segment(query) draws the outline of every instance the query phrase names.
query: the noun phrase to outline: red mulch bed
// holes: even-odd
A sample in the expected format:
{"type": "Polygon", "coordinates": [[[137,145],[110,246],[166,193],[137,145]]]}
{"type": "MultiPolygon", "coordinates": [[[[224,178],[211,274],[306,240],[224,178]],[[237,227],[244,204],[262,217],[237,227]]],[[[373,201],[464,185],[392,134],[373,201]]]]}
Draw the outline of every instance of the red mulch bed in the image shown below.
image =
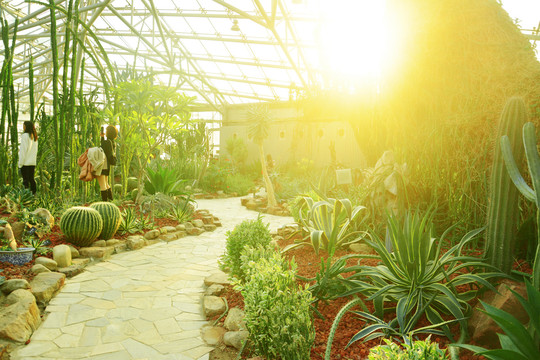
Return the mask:
{"type": "MultiPolygon", "coordinates": [[[[31,281],[35,275],[30,272],[30,270],[34,264],[34,260],[22,266],[16,266],[9,263],[0,262],[0,269],[4,270],[0,272],[0,276],[4,276],[6,280],[11,279],[26,279],[27,281],[31,281]]],[[[68,242],[58,226],[60,219],[56,217],[55,223],[50,232],[43,236],[44,241],[50,242],[50,244],[46,246],[52,248],[57,245],[64,244],[73,246],[78,249],[79,247],[68,242]]],[[[154,218],[154,228],[158,228],[166,226],[175,226],[179,224],[179,222],[175,220],[167,218],[154,218]]],[[[143,231],[132,234],[131,233],[121,234],[117,233],[114,237],[114,239],[124,239],[129,236],[138,234],[142,235],[150,229],[146,229],[143,231]]],[[[9,222],[14,222],[19,221],[8,213],[0,213],[0,217],[9,217],[9,222]]],[[[46,253],[48,254],[38,255],[52,258],[52,252],[46,253]]],[[[141,213],[135,208],[139,216],[148,218],[148,216],[141,213]]],[[[200,214],[195,214],[194,219],[200,218],[200,214]]],[[[120,207],[121,211],[123,208],[121,205],[120,207]]]]}
{"type": "MultiPolygon", "coordinates": [[[[350,312],[343,316],[333,341],[332,346],[331,359],[357,360],[366,359],[371,348],[383,343],[382,339],[377,339],[366,342],[358,341],[346,348],[350,339],[365,326],[365,322],[350,312]]],[[[341,298],[327,302],[319,301],[318,310],[323,314],[324,319],[314,315],[314,324],[316,335],[315,341],[311,353],[311,359],[324,359],[329,332],[335,317],[341,308],[353,298],[341,298]]],[[[310,246],[305,246],[288,251],[285,256],[290,259],[294,258],[298,266],[297,271],[298,275],[309,278],[313,278],[320,268],[321,256],[327,259],[327,254],[320,253],[318,257],[310,246]]],[[[244,302],[241,294],[234,290],[232,286],[225,286],[224,294],[220,295],[227,299],[229,309],[235,307],[244,308],[244,302]]],[[[532,270],[526,261],[515,261],[514,269],[531,274],[532,270]]],[[[476,356],[465,350],[460,350],[460,360],[484,360],[483,356],[476,356]]],[[[432,336],[432,340],[438,343],[441,348],[446,348],[450,342],[446,337],[432,336]]],[[[361,259],[360,265],[375,266],[379,261],[375,259],[361,259]]],[[[453,334],[459,335],[459,324],[454,324],[451,328],[453,334]]],[[[426,326],[430,323],[424,318],[419,321],[418,327],[426,326]]],[[[346,255],[347,251],[341,250],[336,252],[336,258],[346,255]]],[[[279,243],[282,248],[292,243],[293,239],[279,243]]],[[[365,302],[370,313],[374,311],[372,302],[365,302]]],[[[352,259],[348,261],[348,266],[356,264],[358,259],[352,259]]],[[[386,321],[391,319],[392,314],[388,314],[384,316],[386,321]]],[[[476,307],[476,299],[471,302],[471,306],[476,307]]],[[[419,339],[426,339],[426,335],[419,335],[419,339]]],[[[242,359],[247,359],[251,356],[247,354],[242,359]]],[[[469,255],[473,255],[473,251],[469,251],[469,255]]],[[[224,323],[224,317],[219,322],[224,323]]],[[[217,316],[211,320],[217,320],[217,316]]],[[[481,251],[475,252],[479,255],[481,251]]]]}

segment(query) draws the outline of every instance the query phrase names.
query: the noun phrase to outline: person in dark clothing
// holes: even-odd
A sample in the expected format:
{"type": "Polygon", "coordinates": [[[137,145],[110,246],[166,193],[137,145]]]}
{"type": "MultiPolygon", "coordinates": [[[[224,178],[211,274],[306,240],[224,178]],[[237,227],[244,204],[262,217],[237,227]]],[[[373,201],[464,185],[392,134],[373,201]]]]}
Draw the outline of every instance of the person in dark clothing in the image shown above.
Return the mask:
{"type": "Polygon", "coordinates": [[[100,187],[102,200],[104,201],[113,200],[112,190],[108,182],[108,177],[110,172],[111,166],[116,164],[116,158],[115,154],[116,152],[114,139],[116,139],[118,135],[118,131],[115,126],[109,125],[106,129],[105,134],[102,127],[101,136],[101,148],[103,149],[105,156],[105,164],[101,172],[101,175],[97,176],[97,179],[100,187]]]}
{"type": "Polygon", "coordinates": [[[36,192],[36,183],[34,179],[34,175],[36,163],[38,147],[38,136],[33,122],[29,121],[25,121],[23,124],[23,133],[21,137],[18,164],[23,180],[23,186],[30,189],[34,195],[36,192]]]}

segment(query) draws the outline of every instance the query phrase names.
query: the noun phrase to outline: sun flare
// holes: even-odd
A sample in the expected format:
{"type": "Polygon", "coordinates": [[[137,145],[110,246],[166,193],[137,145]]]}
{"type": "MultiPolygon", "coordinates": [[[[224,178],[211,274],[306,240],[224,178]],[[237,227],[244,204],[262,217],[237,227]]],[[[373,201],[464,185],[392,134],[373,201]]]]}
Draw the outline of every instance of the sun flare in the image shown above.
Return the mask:
{"type": "Polygon", "coordinates": [[[318,36],[323,68],[333,77],[347,77],[349,81],[366,81],[370,82],[379,80],[388,64],[388,60],[391,56],[392,50],[388,36],[389,25],[386,17],[386,1],[350,0],[341,0],[335,1],[321,0],[319,10],[322,21],[318,36]]]}

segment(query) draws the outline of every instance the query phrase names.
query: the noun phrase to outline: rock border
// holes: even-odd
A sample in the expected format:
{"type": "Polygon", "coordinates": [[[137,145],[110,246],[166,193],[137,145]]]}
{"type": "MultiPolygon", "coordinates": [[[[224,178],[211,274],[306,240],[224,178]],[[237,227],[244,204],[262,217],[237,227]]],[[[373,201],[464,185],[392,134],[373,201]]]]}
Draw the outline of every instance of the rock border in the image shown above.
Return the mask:
{"type": "Polygon", "coordinates": [[[6,354],[10,353],[14,347],[27,343],[46,315],[46,308],[50,301],[62,288],[66,279],[82,273],[86,266],[109,259],[112,255],[127,251],[137,250],[149,245],[162,242],[171,242],[187,236],[198,236],[205,232],[211,232],[222,226],[220,220],[205,209],[195,211],[195,215],[201,217],[175,226],[166,226],[148,231],[143,235],[133,235],[123,239],[98,240],[90,247],[83,247],[78,250],[74,247],[69,245],[58,245],[53,248],[53,259],[45,257],[37,257],[31,271],[36,275],[30,283],[24,279],[14,279],[6,280],[0,287],[0,359],[6,354]],[[65,265],[59,268],[58,264],[65,265]]]}

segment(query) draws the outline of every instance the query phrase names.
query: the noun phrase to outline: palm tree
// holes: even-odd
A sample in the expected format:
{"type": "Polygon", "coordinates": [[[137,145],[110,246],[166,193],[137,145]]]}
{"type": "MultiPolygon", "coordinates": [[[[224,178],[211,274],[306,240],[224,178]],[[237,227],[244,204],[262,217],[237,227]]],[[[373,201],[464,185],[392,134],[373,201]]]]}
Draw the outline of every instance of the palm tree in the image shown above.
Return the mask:
{"type": "Polygon", "coordinates": [[[263,142],[268,137],[270,121],[270,114],[267,106],[262,104],[256,104],[248,109],[248,119],[252,124],[248,131],[248,136],[254,143],[258,145],[261,165],[262,166],[263,178],[266,189],[269,207],[275,207],[277,204],[272,183],[268,174],[267,166],[264,153],[263,142]]]}

